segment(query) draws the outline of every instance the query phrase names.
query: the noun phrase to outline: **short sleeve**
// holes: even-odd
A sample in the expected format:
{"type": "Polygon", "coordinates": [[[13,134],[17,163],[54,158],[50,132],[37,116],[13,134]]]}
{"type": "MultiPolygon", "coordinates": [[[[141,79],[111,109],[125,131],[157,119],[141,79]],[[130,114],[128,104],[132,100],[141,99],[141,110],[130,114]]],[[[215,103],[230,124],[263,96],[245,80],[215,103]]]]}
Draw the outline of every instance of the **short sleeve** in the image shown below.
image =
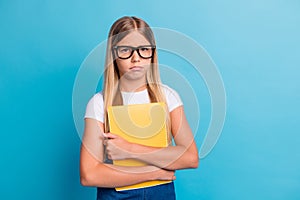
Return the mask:
{"type": "Polygon", "coordinates": [[[163,91],[164,91],[167,103],[169,112],[173,111],[176,108],[182,105],[183,105],[182,101],[178,93],[173,89],[165,85],[163,85],[163,91]]]}
{"type": "Polygon", "coordinates": [[[84,118],[91,118],[101,122],[104,123],[104,112],[103,97],[102,93],[97,93],[90,99],[87,105],[85,114],[84,118]]]}

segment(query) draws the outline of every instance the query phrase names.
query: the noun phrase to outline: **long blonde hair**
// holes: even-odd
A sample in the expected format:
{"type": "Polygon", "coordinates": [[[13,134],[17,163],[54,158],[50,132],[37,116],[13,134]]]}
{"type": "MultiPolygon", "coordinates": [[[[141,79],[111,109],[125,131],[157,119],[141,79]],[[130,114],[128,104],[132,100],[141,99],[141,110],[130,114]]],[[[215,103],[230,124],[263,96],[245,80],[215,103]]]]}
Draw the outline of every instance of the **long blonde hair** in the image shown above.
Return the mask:
{"type": "MultiPolygon", "coordinates": [[[[109,132],[109,126],[108,122],[107,109],[109,106],[116,105],[122,105],[123,103],[122,97],[119,85],[120,74],[113,54],[112,48],[127,35],[133,31],[137,31],[141,34],[148,40],[150,44],[154,46],[156,45],[154,35],[151,29],[147,23],[140,18],[134,17],[125,16],[117,20],[112,26],[110,30],[107,44],[106,57],[104,79],[104,86],[103,90],[104,100],[104,126],[105,132],[109,132]]],[[[150,68],[147,72],[146,77],[146,83],[147,89],[149,96],[151,102],[167,102],[164,93],[162,92],[160,76],[158,66],[158,62],[157,53],[154,49],[153,57],[151,59],[151,64],[150,68]]],[[[167,115],[167,126],[168,132],[170,132],[169,123],[170,125],[169,115],[167,115]]]]}

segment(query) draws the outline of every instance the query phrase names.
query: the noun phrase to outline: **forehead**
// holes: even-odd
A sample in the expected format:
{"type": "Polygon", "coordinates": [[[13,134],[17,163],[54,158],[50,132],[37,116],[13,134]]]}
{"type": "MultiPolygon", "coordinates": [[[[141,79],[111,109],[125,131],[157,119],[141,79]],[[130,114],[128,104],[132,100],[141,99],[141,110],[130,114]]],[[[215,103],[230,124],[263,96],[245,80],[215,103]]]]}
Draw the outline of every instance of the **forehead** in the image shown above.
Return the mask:
{"type": "Polygon", "coordinates": [[[120,41],[116,44],[118,45],[133,46],[150,45],[150,44],[147,40],[142,34],[137,31],[134,31],[130,33],[126,36],[120,41]]]}

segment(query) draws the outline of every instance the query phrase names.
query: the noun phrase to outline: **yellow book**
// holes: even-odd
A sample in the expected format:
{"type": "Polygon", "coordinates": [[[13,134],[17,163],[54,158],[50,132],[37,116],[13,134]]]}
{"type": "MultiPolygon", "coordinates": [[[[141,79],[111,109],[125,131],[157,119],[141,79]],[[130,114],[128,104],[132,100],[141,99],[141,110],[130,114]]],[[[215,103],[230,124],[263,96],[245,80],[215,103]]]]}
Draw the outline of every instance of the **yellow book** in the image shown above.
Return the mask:
{"type": "MultiPolygon", "coordinates": [[[[166,116],[165,103],[149,103],[147,104],[137,104],[118,106],[112,106],[108,107],[108,115],[110,130],[110,132],[118,135],[130,142],[148,146],[159,147],[168,147],[168,136],[166,126],[166,116]]],[[[149,181],[133,185],[117,188],[116,189],[117,191],[133,189],[149,187],[153,186],[168,183],[172,181],[164,181],[156,180],[154,181],[149,181]]],[[[125,160],[117,160],[113,161],[113,165],[124,166],[143,166],[147,164],[138,160],[130,159],[125,160]]]]}

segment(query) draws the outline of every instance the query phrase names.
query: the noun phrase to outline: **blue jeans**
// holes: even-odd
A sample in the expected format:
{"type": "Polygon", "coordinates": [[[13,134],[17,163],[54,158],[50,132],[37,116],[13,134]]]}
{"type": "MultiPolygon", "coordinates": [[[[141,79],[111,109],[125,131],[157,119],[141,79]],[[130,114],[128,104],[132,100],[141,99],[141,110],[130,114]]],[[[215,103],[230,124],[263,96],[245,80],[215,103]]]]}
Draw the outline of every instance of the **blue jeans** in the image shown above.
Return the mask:
{"type": "Polygon", "coordinates": [[[97,188],[97,200],[175,200],[176,198],[175,194],[174,183],[172,182],[170,183],[164,184],[156,186],[145,188],[129,190],[121,191],[117,191],[113,188],[97,188]]]}

